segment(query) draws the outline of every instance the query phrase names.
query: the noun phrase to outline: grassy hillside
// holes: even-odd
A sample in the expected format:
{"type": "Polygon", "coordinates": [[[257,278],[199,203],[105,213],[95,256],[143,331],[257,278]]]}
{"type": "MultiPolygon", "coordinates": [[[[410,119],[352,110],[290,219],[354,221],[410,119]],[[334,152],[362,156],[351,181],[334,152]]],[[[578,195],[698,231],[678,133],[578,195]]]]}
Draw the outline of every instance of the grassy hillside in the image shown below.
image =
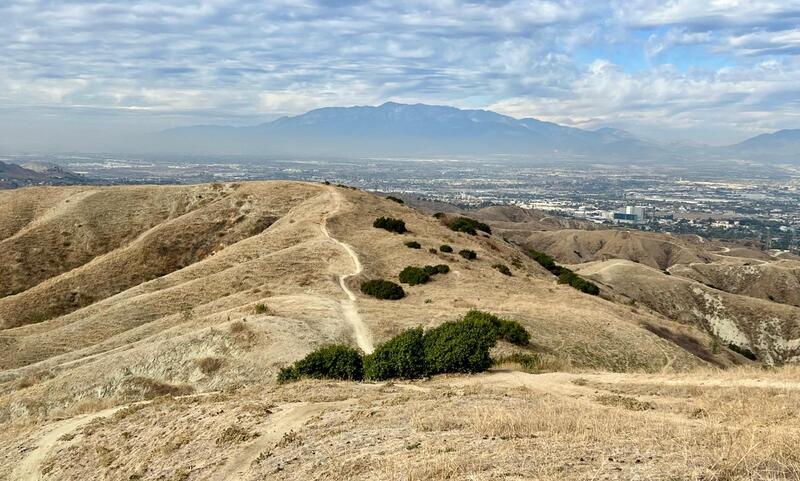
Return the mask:
{"type": "MultiPolygon", "coordinates": [[[[78,479],[100,471],[112,479],[229,479],[241,469],[244,479],[395,478],[402,472],[416,473],[411,479],[462,478],[475,469],[491,477],[536,477],[519,466],[522,440],[553,441],[561,432],[563,442],[587,442],[582,467],[569,475],[577,479],[609,456],[635,456],[623,433],[649,437],[646,427],[657,419],[677,420],[672,391],[654,403],[658,416],[640,417],[626,408],[650,401],[635,388],[586,387],[581,383],[639,383],[644,373],[685,373],[750,363],[727,349],[716,351],[705,326],[625,303],[614,288],[605,297],[589,296],[566,285],[498,234],[454,232],[443,219],[355,189],[306,183],[258,182],[252,183],[161,187],[41,188],[2,193],[3,198],[21,209],[0,208],[5,283],[0,301],[0,406],[0,479],[78,479]],[[431,328],[459,318],[472,308],[489,311],[519,322],[531,334],[531,345],[520,347],[501,342],[491,354],[503,363],[482,376],[445,376],[410,384],[367,384],[318,381],[279,387],[276,372],[326,343],[346,344],[366,352],[409,327],[431,328]],[[403,284],[404,298],[382,301],[361,293],[360,283],[377,278],[400,283],[399,274],[407,266],[446,265],[450,269],[418,285],[403,284]],[[619,436],[604,446],[591,444],[584,428],[602,421],[619,420],[619,436]],[[402,219],[408,231],[402,235],[372,226],[377,217],[402,219]],[[516,363],[513,352],[537,360],[536,367],[516,363]],[[482,452],[506,452],[490,467],[482,452]],[[558,414],[557,421],[530,424],[533,418],[558,414]],[[382,461],[378,471],[365,468],[366,459],[382,461]],[[369,439],[374,449],[348,449],[369,439]],[[553,377],[523,371],[562,371],[553,377]],[[471,261],[458,253],[464,249],[477,254],[471,261]],[[423,458],[437,459],[437,466],[424,466],[423,458]]],[[[676,460],[665,457],[644,459],[652,473],[676,460]]],[[[553,451],[541,474],[563,463],[565,452],[553,451]]],[[[715,472],[710,458],[697,458],[699,472],[715,472]]],[[[704,406],[687,403],[686,411],[704,406]]]]}

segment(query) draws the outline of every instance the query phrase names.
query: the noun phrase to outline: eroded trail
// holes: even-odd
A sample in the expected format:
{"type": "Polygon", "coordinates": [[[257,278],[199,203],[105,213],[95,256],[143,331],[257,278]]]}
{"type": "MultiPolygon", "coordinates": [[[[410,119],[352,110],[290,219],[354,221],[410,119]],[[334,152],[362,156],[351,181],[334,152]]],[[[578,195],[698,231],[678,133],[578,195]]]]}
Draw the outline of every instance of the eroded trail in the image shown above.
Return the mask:
{"type": "Polygon", "coordinates": [[[347,280],[351,277],[357,276],[363,272],[363,267],[356,253],[351,246],[337,239],[331,235],[327,227],[327,222],[329,218],[337,214],[341,208],[342,199],[339,193],[331,189],[333,207],[325,216],[321,224],[321,228],[322,232],[326,237],[339,246],[346,252],[353,262],[354,269],[351,273],[339,274],[339,283],[342,290],[348,297],[340,302],[342,314],[345,319],[352,327],[354,332],[354,336],[358,346],[361,350],[368,354],[374,350],[372,339],[368,329],[357,310],[355,293],[348,287],[347,280]]]}
{"type": "Polygon", "coordinates": [[[43,479],[41,469],[43,462],[59,442],[60,438],[65,435],[71,433],[81,427],[96,419],[106,417],[113,414],[125,406],[119,406],[89,414],[78,416],[58,422],[52,428],[52,429],[39,439],[36,446],[22,461],[12,474],[12,480],[25,481],[35,481],[43,479]]]}
{"type": "Polygon", "coordinates": [[[354,400],[346,400],[344,401],[310,403],[306,402],[286,404],[278,407],[279,412],[271,417],[269,427],[252,443],[227,460],[227,462],[208,479],[212,481],[229,481],[241,479],[242,475],[248,471],[252,463],[257,460],[260,455],[279,442],[285,436],[300,429],[312,417],[320,414],[326,409],[341,409],[354,402],[354,400]]]}

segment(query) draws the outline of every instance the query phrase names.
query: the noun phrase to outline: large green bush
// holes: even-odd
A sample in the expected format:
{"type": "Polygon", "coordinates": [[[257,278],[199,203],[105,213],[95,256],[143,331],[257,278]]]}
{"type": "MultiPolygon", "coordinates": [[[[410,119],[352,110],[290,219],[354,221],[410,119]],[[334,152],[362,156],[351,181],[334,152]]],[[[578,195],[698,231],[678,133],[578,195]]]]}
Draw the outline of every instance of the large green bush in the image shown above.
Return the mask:
{"type": "Polygon", "coordinates": [[[452,322],[447,322],[427,332],[424,338],[424,347],[426,368],[429,375],[444,373],[471,373],[484,371],[490,367],[492,362],[488,351],[496,344],[496,332],[494,327],[491,323],[481,320],[463,320],[452,322]]]}
{"type": "Polygon", "coordinates": [[[281,369],[278,375],[278,382],[286,382],[303,378],[353,380],[363,380],[363,361],[360,353],[351,347],[343,345],[330,345],[318,349],[310,353],[304,358],[296,362],[291,366],[281,369]]]}
{"type": "Polygon", "coordinates": [[[408,266],[402,270],[399,275],[399,279],[401,283],[409,284],[411,286],[427,283],[430,279],[430,275],[423,268],[412,266],[408,266]]]}
{"type": "Polygon", "coordinates": [[[516,322],[503,319],[487,312],[471,310],[461,320],[448,322],[425,332],[420,327],[407,330],[378,346],[373,353],[362,358],[359,352],[347,346],[335,345],[324,347],[311,353],[303,359],[279,371],[278,382],[287,382],[305,377],[354,380],[365,378],[375,380],[398,378],[412,379],[434,374],[447,373],[481,372],[493,365],[489,353],[499,337],[522,346],[529,342],[528,332],[516,322]]]}
{"type": "Polygon", "coordinates": [[[394,378],[401,378],[410,379],[422,377],[426,375],[424,352],[424,334],[422,328],[409,329],[394,337],[385,343],[378,345],[373,353],[364,357],[364,372],[365,378],[373,380],[382,380],[394,378]]]}
{"type": "Polygon", "coordinates": [[[360,289],[362,293],[384,300],[396,300],[404,297],[405,293],[401,286],[393,282],[385,280],[370,280],[361,284],[360,289]]]}
{"type": "Polygon", "coordinates": [[[487,322],[493,326],[498,339],[502,339],[516,345],[524,346],[529,343],[530,335],[524,327],[516,321],[504,319],[487,312],[476,310],[469,310],[464,317],[464,321],[480,321],[487,322]]]}
{"type": "Polygon", "coordinates": [[[404,220],[388,217],[379,217],[373,222],[373,227],[377,228],[381,228],[391,232],[395,232],[401,234],[407,231],[404,220]]]}
{"type": "Polygon", "coordinates": [[[454,231],[467,233],[475,236],[479,230],[491,234],[491,228],[486,224],[467,217],[458,217],[447,223],[447,224],[450,229],[454,231]]]}

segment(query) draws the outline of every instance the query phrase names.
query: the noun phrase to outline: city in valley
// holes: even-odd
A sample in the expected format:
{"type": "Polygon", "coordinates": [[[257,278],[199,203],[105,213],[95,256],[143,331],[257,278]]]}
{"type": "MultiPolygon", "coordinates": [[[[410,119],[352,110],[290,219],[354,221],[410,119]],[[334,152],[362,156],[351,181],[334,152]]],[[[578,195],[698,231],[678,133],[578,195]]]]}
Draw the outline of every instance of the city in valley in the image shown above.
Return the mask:
{"type": "MultiPolygon", "coordinates": [[[[800,227],[800,169],[792,165],[772,165],[746,162],[712,163],[700,169],[696,164],[644,165],[597,164],[573,159],[529,162],[507,158],[481,159],[455,158],[412,159],[384,158],[377,159],[283,158],[236,156],[136,156],[89,154],[71,155],[5,155],[0,161],[25,165],[31,162],[52,163],[81,176],[68,183],[115,184],[181,184],[274,179],[340,183],[374,192],[400,194],[421,200],[445,203],[465,210],[495,205],[510,205],[546,211],[554,215],[583,219],[601,225],[616,225],[650,231],[680,234],[695,234],[705,238],[747,242],[761,249],[798,253],[797,231],[800,227]]],[[[44,180],[16,185],[49,184],[44,180]]]]}

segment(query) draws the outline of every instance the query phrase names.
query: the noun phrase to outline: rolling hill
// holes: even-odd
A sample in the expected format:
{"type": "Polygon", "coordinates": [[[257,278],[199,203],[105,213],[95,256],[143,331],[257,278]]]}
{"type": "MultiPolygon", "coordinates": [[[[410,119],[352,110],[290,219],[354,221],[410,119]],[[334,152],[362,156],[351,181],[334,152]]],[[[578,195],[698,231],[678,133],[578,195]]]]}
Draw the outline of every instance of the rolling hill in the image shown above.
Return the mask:
{"type": "MultiPolygon", "coordinates": [[[[465,479],[482,472],[488,478],[584,479],[592,474],[635,476],[733,473],[746,476],[789,467],[796,453],[790,440],[797,429],[778,430],[774,421],[797,401],[800,379],[792,367],[766,372],[724,345],[717,349],[704,325],[624,303],[611,282],[607,298],[587,295],[562,284],[515,245],[496,235],[454,232],[432,215],[353,188],[278,181],[180,186],[26,188],[0,193],[0,348],[0,479],[111,479],[465,479]],[[278,370],[323,344],[344,343],[366,352],[410,326],[435,327],[474,308],[493,312],[517,321],[531,333],[531,344],[523,349],[503,342],[492,352],[498,359],[513,351],[538,357],[549,374],[535,373],[510,360],[481,375],[444,375],[425,380],[372,383],[304,380],[287,386],[275,383],[278,370]],[[404,286],[407,296],[397,301],[378,300],[360,293],[359,286],[368,279],[396,279],[404,266],[445,263],[451,270],[422,285],[404,286]],[[722,418],[752,423],[773,450],[751,450],[739,439],[724,447],[722,418]],[[409,232],[399,235],[372,226],[381,215],[404,219],[409,232]],[[756,403],[775,407],[754,413],[740,409],[743,388],[756,403]],[[438,250],[442,244],[477,252],[475,261],[438,250]],[[732,450],[745,461],[719,464],[721,450],[732,450]],[[534,468],[524,463],[532,448],[546,458],[534,468]],[[510,267],[511,277],[494,268],[499,263],[510,267]],[[698,442],[707,447],[689,452],[686,447],[698,442]],[[408,240],[420,243],[420,249],[406,247],[408,240]]],[[[491,211],[504,222],[541,222],[537,217],[491,211]]],[[[635,264],[646,278],[671,278],[661,272],[635,264]]]]}

